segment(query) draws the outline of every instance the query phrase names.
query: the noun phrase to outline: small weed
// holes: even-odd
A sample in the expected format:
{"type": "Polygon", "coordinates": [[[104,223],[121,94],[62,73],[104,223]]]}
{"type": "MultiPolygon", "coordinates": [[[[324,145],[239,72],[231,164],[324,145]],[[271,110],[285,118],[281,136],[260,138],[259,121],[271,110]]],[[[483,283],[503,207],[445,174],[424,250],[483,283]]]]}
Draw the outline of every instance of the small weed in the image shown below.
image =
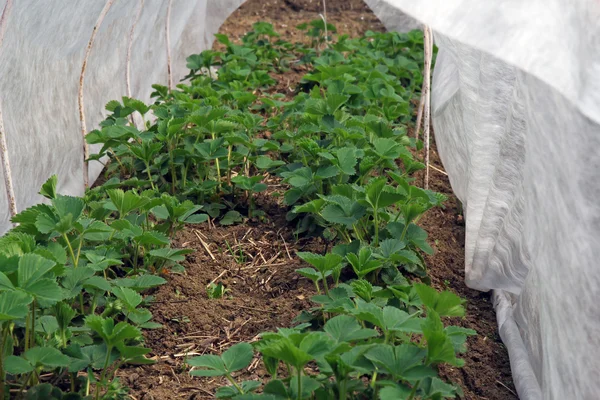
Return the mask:
{"type": "Polygon", "coordinates": [[[216,284],[212,282],[207,285],[206,289],[207,295],[209,299],[220,299],[224,297],[227,292],[231,291],[227,288],[221,283],[216,284]]]}

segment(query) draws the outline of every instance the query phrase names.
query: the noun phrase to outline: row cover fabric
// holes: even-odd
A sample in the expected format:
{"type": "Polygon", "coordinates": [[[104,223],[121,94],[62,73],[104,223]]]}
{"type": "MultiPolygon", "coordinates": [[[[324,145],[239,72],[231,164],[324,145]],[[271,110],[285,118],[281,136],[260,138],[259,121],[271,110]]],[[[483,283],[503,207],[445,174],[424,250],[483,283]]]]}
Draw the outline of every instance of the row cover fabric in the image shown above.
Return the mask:
{"type": "MultiPolygon", "coordinates": [[[[82,67],[89,41],[99,16],[107,6],[108,11],[100,25],[88,57],[83,88],[84,111],[87,132],[96,128],[106,115],[104,107],[108,101],[127,95],[149,102],[153,83],[168,84],[168,52],[171,59],[171,80],[175,85],[187,73],[185,57],[211,47],[216,32],[225,19],[241,4],[241,0],[87,0],[51,2],[32,0],[0,0],[0,128],[6,139],[17,210],[21,211],[43,200],[37,191],[53,173],[59,177],[59,192],[78,196],[84,193],[83,149],[78,96],[82,67]]],[[[10,216],[4,179],[0,179],[0,236],[10,228],[10,216]]],[[[90,183],[97,178],[103,166],[98,161],[89,164],[90,183]]]]}
{"type": "MultiPolygon", "coordinates": [[[[600,289],[598,254],[600,247],[600,151],[600,24],[600,2],[588,0],[419,0],[386,0],[387,6],[400,9],[431,27],[440,48],[433,77],[432,114],[439,152],[455,193],[464,205],[466,220],[466,282],[471,288],[493,291],[501,337],[508,348],[515,385],[521,399],[597,399],[600,394],[600,382],[597,378],[600,356],[600,312],[595,302],[600,289]]],[[[393,29],[395,17],[389,14],[381,14],[383,22],[393,29]]]]}
{"type": "MultiPolygon", "coordinates": [[[[595,379],[600,353],[600,317],[593,300],[600,287],[600,273],[596,272],[594,255],[600,248],[599,164],[600,116],[600,59],[600,24],[600,3],[589,0],[494,0],[365,0],[389,30],[405,31],[418,26],[415,19],[432,26],[439,49],[434,75],[432,99],[433,119],[439,151],[457,197],[463,202],[466,219],[466,279],[469,286],[483,291],[493,290],[501,336],[509,350],[516,387],[521,399],[594,399],[600,391],[600,381],[595,379]]],[[[33,0],[0,0],[0,122],[6,136],[18,211],[42,201],[37,189],[52,173],[59,176],[59,191],[74,195],[83,194],[83,148],[78,105],[80,75],[89,39],[100,14],[109,2],[110,8],[98,30],[89,58],[83,89],[87,130],[93,129],[105,117],[104,104],[125,94],[148,102],[152,83],[177,82],[186,73],[185,56],[209,48],[220,25],[243,1],[239,0],[87,0],[49,4],[33,0]],[[168,51],[172,77],[168,76],[168,51]]],[[[0,235],[10,227],[4,182],[0,179],[0,235]]],[[[97,177],[103,165],[90,163],[90,181],[97,177]]]]}

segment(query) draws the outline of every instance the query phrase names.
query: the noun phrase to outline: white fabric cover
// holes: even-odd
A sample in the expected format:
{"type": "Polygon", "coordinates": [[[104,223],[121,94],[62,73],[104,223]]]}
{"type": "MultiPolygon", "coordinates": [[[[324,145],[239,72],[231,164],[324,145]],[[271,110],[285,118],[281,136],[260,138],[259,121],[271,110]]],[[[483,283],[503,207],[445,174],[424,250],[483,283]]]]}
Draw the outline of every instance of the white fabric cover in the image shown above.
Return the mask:
{"type": "MultiPolygon", "coordinates": [[[[501,336],[509,351],[516,388],[522,399],[599,399],[600,382],[597,378],[600,355],[600,313],[596,304],[600,288],[600,272],[597,265],[600,248],[600,125],[600,2],[588,0],[386,0],[388,7],[396,7],[432,27],[440,49],[433,78],[432,112],[439,152],[456,194],[463,203],[466,216],[466,281],[470,287],[481,290],[493,290],[501,336]]],[[[396,18],[388,12],[378,16],[392,29],[396,18]]]]}
{"type": "MultiPolygon", "coordinates": [[[[18,212],[44,199],[37,194],[42,183],[53,174],[58,174],[60,192],[80,196],[84,191],[83,169],[83,141],[79,116],[78,93],[82,65],[93,29],[107,1],[97,0],[60,1],[54,2],[31,0],[0,0],[0,52],[0,110],[6,139],[18,212]]],[[[167,40],[166,29],[169,4],[171,9],[169,23],[172,80],[174,85],[187,73],[185,57],[211,47],[216,32],[225,19],[241,4],[243,0],[109,0],[112,4],[99,28],[88,60],[83,89],[87,131],[94,130],[105,116],[104,104],[127,94],[126,79],[130,31],[135,23],[129,66],[131,96],[148,102],[153,83],[167,84],[167,40]]],[[[10,228],[8,207],[4,179],[0,178],[0,235],[10,228]]],[[[92,183],[103,169],[99,162],[91,162],[89,170],[92,183]]]]}

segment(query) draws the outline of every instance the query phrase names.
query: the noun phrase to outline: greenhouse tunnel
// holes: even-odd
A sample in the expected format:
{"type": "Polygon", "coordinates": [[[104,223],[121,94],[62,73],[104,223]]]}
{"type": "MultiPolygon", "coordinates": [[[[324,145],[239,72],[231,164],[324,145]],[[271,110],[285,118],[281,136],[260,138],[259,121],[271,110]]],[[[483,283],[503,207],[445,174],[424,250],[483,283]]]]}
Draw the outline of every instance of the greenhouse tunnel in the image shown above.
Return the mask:
{"type": "MultiPolygon", "coordinates": [[[[118,396],[122,384],[133,398],[211,398],[217,389],[224,399],[251,393],[267,379],[268,359],[259,363],[258,333],[297,326],[312,311],[327,328],[326,318],[353,317],[374,335],[387,328],[348,310],[337,316],[309,300],[343,279],[357,308],[364,301],[354,283],[374,276],[359,271],[369,262],[379,264],[369,290],[395,294],[400,282],[413,290],[381,307],[387,318],[395,301],[429,325],[437,309],[423,300],[431,288],[466,300],[456,314],[441,314],[441,322],[466,341],[467,351],[449,363],[424,361],[428,376],[378,384],[376,375],[391,368],[387,361],[377,365],[375,353],[360,354],[376,368],[364,392],[381,399],[454,397],[470,399],[596,399],[600,390],[595,374],[600,356],[597,298],[600,277],[595,262],[600,243],[597,146],[600,115],[598,2],[576,1],[377,0],[117,0],[50,3],[31,0],[0,0],[0,235],[0,318],[5,355],[0,357],[0,373],[9,397],[50,398],[49,383],[64,391],[81,385],[73,359],[87,360],[88,377],[79,392],[118,396]],[[226,349],[255,354],[245,378],[261,383],[252,390],[233,382],[231,397],[221,387],[233,379],[229,370],[222,382],[189,376],[189,368],[201,375],[209,353],[227,366],[226,349]],[[154,365],[118,368],[127,363],[125,342],[113,345],[103,323],[144,331],[127,339],[131,348],[145,341],[148,351],[129,358],[130,363],[152,360],[154,365]],[[368,194],[381,182],[381,192],[428,202],[413,221],[397,201],[379,210],[368,194]],[[429,107],[422,75],[428,50],[421,30],[432,31],[435,48],[429,107]],[[415,116],[424,103],[423,121],[431,119],[431,150],[425,135],[415,141],[415,116]],[[391,260],[404,266],[408,278],[382,289],[391,260]],[[190,189],[188,174],[198,173],[198,159],[207,165],[203,184],[190,189]],[[141,145],[137,162],[118,158],[128,142],[141,145]],[[203,123],[202,139],[168,140],[176,132],[187,135],[203,123]],[[345,271],[318,272],[332,259],[345,271]],[[316,178],[314,192],[293,183],[316,178]],[[396,259],[381,249],[397,239],[396,259]],[[371,63],[364,89],[359,67],[371,63]],[[339,179],[329,185],[320,163],[339,179]],[[122,243],[112,251],[98,252],[114,239],[122,243]],[[282,54],[264,56],[262,46],[271,47],[282,54]],[[387,39],[395,49],[374,48],[387,39]],[[246,137],[232,137],[243,125],[246,137]],[[372,154],[380,158],[372,166],[366,161],[372,154]],[[360,128],[365,136],[356,142],[354,135],[360,128]],[[386,162],[384,149],[396,155],[386,162]],[[251,88],[250,78],[264,81],[251,88]],[[334,218],[323,211],[341,210],[334,218]],[[108,365],[116,367],[111,381],[108,365]]],[[[288,397],[312,398],[296,392],[313,384],[326,358],[316,358],[303,368],[283,364],[301,376],[282,379],[288,397]]],[[[428,352],[434,339],[425,335],[428,352]]],[[[343,398],[342,388],[330,391],[343,398]]]]}

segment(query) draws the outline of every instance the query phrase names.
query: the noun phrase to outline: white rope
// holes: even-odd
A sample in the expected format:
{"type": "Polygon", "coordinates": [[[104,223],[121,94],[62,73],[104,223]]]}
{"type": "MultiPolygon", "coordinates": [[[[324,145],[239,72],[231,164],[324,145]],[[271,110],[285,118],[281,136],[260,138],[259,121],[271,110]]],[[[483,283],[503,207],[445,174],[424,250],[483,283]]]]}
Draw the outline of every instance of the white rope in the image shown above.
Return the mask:
{"type": "Polygon", "coordinates": [[[89,147],[85,139],[87,132],[87,128],[85,119],[84,102],[84,96],[83,92],[85,75],[87,64],[95,39],[98,30],[101,25],[104,18],[108,12],[112,5],[114,0],[107,0],[107,1],[98,18],[92,32],[85,54],[82,66],[80,77],[78,95],[79,111],[81,127],[81,132],[83,140],[83,158],[84,162],[83,166],[84,174],[83,178],[84,180],[84,186],[87,190],[89,186],[89,170],[88,165],[89,151],[89,147]]]}
{"type": "Polygon", "coordinates": [[[423,110],[425,150],[425,166],[426,164],[423,188],[428,189],[429,185],[429,170],[430,148],[430,93],[431,95],[430,84],[431,69],[433,50],[433,36],[429,26],[424,26],[424,54],[425,60],[424,83],[424,105],[423,110]]]}
{"type": "MultiPolygon", "coordinates": [[[[14,187],[12,179],[12,174],[10,166],[7,143],[2,114],[0,109],[0,158],[2,163],[3,175],[8,202],[10,215],[13,217],[17,214],[16,200],[14,192],[14,187]]],[[[0,48],[2,44],[6,30],[6,19],[12,6],[12,0],[7,1],[0,17],[0,48]]]]}

